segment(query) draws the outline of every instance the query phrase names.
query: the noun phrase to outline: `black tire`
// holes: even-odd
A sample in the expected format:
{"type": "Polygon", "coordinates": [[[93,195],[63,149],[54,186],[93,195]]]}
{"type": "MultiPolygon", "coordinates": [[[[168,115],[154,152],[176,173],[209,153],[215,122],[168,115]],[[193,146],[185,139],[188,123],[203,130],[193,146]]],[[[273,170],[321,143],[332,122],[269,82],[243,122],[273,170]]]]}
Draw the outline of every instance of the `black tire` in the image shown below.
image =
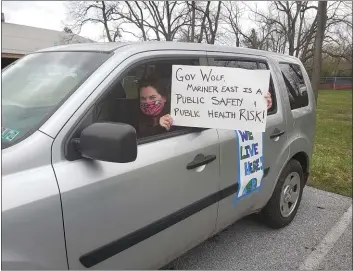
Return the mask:
{"type": "Polygon", "coordinates": [[[296,160],[292,159],[288,163],[283,170],[279,178],[273,193],[269,201],[260,213],[260,220],[268,226],[275,229],[283,228],[284,227],[291,223],[295,216],[299,207],[301,201],[303,190],[305,183],[303,170],[300,163],[296,160]],[[288,217],[283,217],[281,213],[280,206],[280,199],[283,185],[287,176],[294,172],[298,173],[300,178],[300,186],[299,197],[294,210],[288,217]]]}

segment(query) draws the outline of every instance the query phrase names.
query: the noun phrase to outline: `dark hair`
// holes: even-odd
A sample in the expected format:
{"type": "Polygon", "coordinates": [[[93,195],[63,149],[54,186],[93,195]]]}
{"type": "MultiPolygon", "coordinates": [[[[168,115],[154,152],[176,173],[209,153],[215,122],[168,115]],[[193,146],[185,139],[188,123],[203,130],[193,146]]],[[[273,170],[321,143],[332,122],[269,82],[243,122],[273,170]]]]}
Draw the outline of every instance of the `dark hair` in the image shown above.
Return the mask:
{"type": "Polygon", "coordinates": [[[138,84],[138,89],[140,93],[141,88],[146,87],[150,87],[148,86],[155,88],[160,95],[164,97],[168,100],[170,95],[170,85],[169,81],[171,81],[166,79],[161,79],[154,76],[149,76],[149,77],[141,79],[138,84]]]}

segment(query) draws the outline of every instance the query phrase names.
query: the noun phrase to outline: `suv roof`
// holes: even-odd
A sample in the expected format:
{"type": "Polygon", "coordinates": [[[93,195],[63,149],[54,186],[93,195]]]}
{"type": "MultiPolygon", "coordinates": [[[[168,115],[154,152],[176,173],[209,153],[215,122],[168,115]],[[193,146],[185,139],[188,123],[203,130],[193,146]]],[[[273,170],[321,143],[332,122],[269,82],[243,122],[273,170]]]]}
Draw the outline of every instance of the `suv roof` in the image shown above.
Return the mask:
{"type": "Polygon", "coordinates": [[[109,42],[105,43],[86,43],[70,44],[51,47],[39,50],[36,52],[43,52],[64,51],[83,51],[102,52],[106,52],[108,53],[114,51],[119,48],[130,44],[128,43],[122,43],[109,42]]]}
{"type": "Polygon", "coordinates": [[[36,51],[39,52],[70,51],[81,51],[104,52],[109,53],[117,50],[123,47],[140,47],[146,50],[156,50],[160,49],[179,50],[187,50],[204,51],[236,53],[268,57],[276,59],[278,61],[292,61],[296,63],[298,62],[298,58],[291,56],[267,51],[238,47],[233,47],[216,45],[200,43],[192,43],[164,41],[146,41],[142,42],[118,43],[113,42],[99,43],[85,43],[64,45],[52,47],[36,51]]]}

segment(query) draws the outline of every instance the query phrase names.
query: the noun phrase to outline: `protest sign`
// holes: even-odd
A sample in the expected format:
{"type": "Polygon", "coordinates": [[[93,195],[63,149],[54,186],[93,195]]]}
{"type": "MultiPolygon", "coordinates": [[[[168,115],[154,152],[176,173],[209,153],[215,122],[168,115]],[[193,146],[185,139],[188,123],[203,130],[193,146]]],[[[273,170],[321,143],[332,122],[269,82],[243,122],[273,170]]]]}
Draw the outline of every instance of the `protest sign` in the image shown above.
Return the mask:
{"type": "Polygon", "coordinates": [[[235,201],[240,198],[249,194],[256,190],[260,189],[263,176],[264,169],[263,146],[263,133],[259,132],[255,133],[246,131],[237,130],[236,132],[238,149],[238,175],[239,187],[237,195],[236,193],[235,201]]]}
{"type": "Polygon", "coordinates": [[[173,125],[179,126],[198,127],[263,132],[265,131],[267,114],[267,105],[263,95],[269,90],[270,70],[249,70],[237,68],[202,66],[189,66],[173,65],[171,100],[171,115],[173,119],[173,125]]]}

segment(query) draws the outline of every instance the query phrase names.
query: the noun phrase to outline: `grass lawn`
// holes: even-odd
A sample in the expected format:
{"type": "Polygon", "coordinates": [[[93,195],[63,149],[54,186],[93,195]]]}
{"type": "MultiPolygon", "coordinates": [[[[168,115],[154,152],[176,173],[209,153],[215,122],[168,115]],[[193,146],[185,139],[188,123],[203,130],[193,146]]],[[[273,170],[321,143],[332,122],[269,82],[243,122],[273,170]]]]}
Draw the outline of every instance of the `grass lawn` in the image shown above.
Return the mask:
{"type": "Polygon", "coordinates": [[[312,161],[310,174],[309,185],[317,188],[347,196],[352,197],[352,91],[330,91],[326,90],[319,92],[317,111],[316,136],[315,143],[315,148],[312,161]]]}

